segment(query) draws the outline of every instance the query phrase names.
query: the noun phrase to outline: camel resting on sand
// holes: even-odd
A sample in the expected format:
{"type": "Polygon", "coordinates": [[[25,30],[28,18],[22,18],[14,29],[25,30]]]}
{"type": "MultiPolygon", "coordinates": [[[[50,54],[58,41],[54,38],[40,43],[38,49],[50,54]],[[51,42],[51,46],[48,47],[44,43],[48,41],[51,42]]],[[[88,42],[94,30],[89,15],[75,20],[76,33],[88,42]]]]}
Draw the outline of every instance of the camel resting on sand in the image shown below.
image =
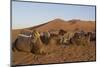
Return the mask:
{"type": "Polygon", "coordinates": [[[42,52],[41,49],[43,45],[40,39],[40,35],[38,31],[35,30],[31,31],[24,30],[24,31],[20,33],[15,41],[12,46],[13,51],[17,50],[18,51],[30,52],[35,53],[41,53],[42,52]]]}

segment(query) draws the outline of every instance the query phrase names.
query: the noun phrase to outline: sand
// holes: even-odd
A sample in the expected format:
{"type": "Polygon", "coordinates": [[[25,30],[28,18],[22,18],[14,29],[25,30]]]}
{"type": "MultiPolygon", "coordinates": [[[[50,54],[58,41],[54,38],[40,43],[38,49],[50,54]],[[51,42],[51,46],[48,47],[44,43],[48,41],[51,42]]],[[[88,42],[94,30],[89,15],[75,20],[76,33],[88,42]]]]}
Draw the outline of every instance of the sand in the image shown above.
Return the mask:
{"type": "MultiPolygon", "coordinates": [[[[41,64],[56,63],[72,62],[88,61],[95,61],[96,59],[96,45],[95,41],[91,42],[90,44],[82,45],[78,45],[72,44],[68,46],[64,46],[51,43],[49,44],[45,47],[46,51],[50,51],[50,53],[46,55],[39,55],[25,52],[17,52],[19,51],[13,52],[12,50],[12,61],[13,65],[20,65],[35,64],[41,64]]],[[[41,32],[47,31],[53,29],[57,30],[62,29],[68,31],[72,31],[79,30],[77,31],[83,30],[87,32],[88,31],[94,31],[96,27],[95,26],[95,21],[91,21],[75,20],[74,19],[72,20],[67,21],[60,19],[54,19],[54,20],[47,22],[44,24],[28,28],[24,28],[27,29],[35,29],[41,32]]],[[[14,42],[21,30],[24,30],[22,29],[18,29],[16,30],[12,30],[12,43],[14,42]]]]}

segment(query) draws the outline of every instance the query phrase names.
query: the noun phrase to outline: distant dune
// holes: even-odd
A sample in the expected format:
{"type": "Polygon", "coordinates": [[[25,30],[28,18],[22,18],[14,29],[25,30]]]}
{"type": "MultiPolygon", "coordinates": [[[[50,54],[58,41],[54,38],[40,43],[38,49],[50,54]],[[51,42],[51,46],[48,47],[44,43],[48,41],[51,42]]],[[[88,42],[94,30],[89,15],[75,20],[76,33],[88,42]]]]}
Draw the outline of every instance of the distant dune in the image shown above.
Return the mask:
{"type": "Polygon", "coordinates": [[[93,31],[95,28],[95,22],[93,21],[87,21],[75,20],[65,21],[61,19],[57,19],[47,22],[47,24],[41,26],[36,28],[38,31],[47,31],[51,29],[56,29],[57,30],[62,29],[67,31],[72,30],[73,31],[77,29],[78,30],[91,31],[93,31]]]}
{"type": "MultiPolygon", "coordinates": [[[[68,31],[73,31],[77,30],[80,31],[78,30],[90,31],[94,31],[95,29],[95,21],[86,21],[74,19],[67,21],[60,19],[56,19],[52,20],[43,24],[31,27],[27,28],[23,28],[26,29],[32,29],[30,30],[35,29],[41,32],[46,31],[53,29],[57,30],[62,29],[68,31]]],[[[19,31],[24,29],[15,29],[17,30],[12,30],[12,40],[14,41],[16,39],[17,35],[18,34],[21,32],[19,31]]]]}

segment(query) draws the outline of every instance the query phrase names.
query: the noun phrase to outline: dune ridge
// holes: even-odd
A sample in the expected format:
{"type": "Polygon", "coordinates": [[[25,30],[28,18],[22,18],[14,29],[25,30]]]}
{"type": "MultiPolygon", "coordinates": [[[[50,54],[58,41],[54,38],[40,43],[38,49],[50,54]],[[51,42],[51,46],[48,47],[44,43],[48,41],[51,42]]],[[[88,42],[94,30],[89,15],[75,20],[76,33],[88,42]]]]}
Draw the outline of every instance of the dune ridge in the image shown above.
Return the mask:
{"type": "MultiPolygon", "coordinates": [[[[46,23],[35,26],[27,28],[23,28],[26,29],[30,29],[31,30],[35,29],[41,32],[46,31],[53,29],[57,30],[62,29],[66,31],[73,31],[77,30],[81,31],[79,30],[90,31],[94,31],[95,29],[95,25],[96,27],[95,22],[96,21],[87,21],[76,19],[74,19],[66,21],[62,19],[57,18],[57,19],[52,20],[47,22],[46,23]]],[[[17,36],[17,34],[19,34],[21,30],[24,30],[22,29],[17,29],[13,30],[12,28],[12,39],[14,40],[17,36]]]]}

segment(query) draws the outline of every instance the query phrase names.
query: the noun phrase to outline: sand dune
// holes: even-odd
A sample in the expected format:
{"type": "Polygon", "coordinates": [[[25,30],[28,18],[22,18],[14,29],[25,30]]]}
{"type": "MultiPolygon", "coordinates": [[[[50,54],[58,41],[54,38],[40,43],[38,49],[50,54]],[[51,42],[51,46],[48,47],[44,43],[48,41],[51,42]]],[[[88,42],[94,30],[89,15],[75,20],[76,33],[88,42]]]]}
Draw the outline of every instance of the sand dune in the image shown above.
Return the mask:
{"type": "MultiPolygon", "coordinates": [[[[95,29],[95,21],[89,21],[77,20],[75,19],[67,21],[60,19],[54,19],[54,20],[47,22],[43,24],[31,27],[27,28],[24,28],[27,29],[32,29],[30,30],[35,29],[41,32],[46,31],[53,29],[57,30],[62,29],[68,31],[80,30],[89,31],[94,31],[95,29]]],[[[22,29],[15,29],[17,30],[12,30],[12,35],[13,41],[17,36],[16,35],[22,30],[24,29],[22,29]]]]}
{"type": "Polygon", "coordinates": [[[78,29],[79,30],[90,31],[94,30],[92,29],[95,28],[95,23],[92,21],[86,21],[76,20],[78,21],[74,20],[66,21],[60,19],[56,19],[54,20],[53,20],[49,22],[48,23],[48,24],[42,26],[37,28],[37,30],[42,31],[47,31],[51,29],[57,29],[55,30],[62,29],[67,31],[70,30],[74,30],[78,29]]]}
{"type": "MultiPolygon", "coordinates": [[[[95,53],[96,49],[95,42],[91,42],[90,44],[84,46],[84,45],[79,46],[75,45],[68,46],[66,47],[62,47],[60,44],[59,46],[54,44],[49,44],[46,48],[47,50],[45,51],[50,51],[51,49],[52,53],[48,55],[36,55],[31,53],[19,52],[12,52],[12,60],[13,64],[19,65],[32,64],[39,64],[54,63],[70,62],[83,61],[95,61],[96,59],[95,53]]],[[[35,29],[41,32],[47,31],[53,29],[57,30],[62,29],[66,31],[78,31],[82,30],[87,31],[95,31],[96,25],[95,26],[95,21],[91,21],[77,20],[75,19],[66,21],[61,19],[55,19],[53,20],[52,20],[43,24],[27,28],[23,28],[25,29],[29,29],[31,30],[35,29]]],[[[14,41],[17,37],[17,36],[20,32],[20,31],[24,29],[15,29],[17,30],[12,30],[12,42],[14,42],[14,41]]]]}

